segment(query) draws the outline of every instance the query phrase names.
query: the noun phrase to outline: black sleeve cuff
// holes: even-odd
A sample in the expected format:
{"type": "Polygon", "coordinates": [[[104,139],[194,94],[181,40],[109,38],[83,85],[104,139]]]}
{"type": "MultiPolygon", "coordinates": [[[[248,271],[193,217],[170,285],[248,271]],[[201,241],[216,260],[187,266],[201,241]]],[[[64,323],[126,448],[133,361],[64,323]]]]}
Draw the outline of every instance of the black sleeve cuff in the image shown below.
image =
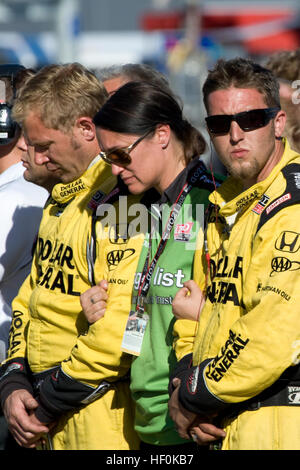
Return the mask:
{"type": "Polygon", "coordinates": [[[188,369],[191,369],[193,357],[193,356],[192,352],[182,358],[177,364],[174,370],[170,375],[168,391],[169,391],[169,396],[171,396],[175,388],[172,383],[173,379],[176,378],[182,379],[182,376],[184,376],[188,369]]]}
{"type": "Polygon", "coordinates": [[[60,367],[48,375],[41,383],[39,389],[39,395],[37,399],[40,405],[37,409],[35,413],[37,417],[41,422],[46,423],[56,420],[58,416],[67,412],[88,404],[104,395],[111,386],[108,382],[102,381],[98,387],[94,388],[78,381],[66,375],[60,367]]]}
{"type": "Polygon", "coordinates": [[[38,400],[39,405],[35,411],[34,413],[35,415],[41,423],[46,424],[46,425],[53,422],[54,421],[59,417],[61,413],[59,412],[54,412],[49,410],[48,408],[44,407],[40,399],[40,397],[36,397],[37,402],[38,400]]]}
{"type": "Polygon", "coordinates": [[[0,389],[1,405],[2,409],[7,398],[13,391],[22,389],[26,390],[33,395],[33,389],[28,371],[28,367],[27,362],[24,358],[16,358],[6,363],[1,367],[0,374],[0,389]]]}
{"type": "Polygon", "coordinates": [[[231,405],[222,401],[212,394],[207,387],[204,375],[204,370],[211,361],[213,359],[208,359],[200,364],[198,367],[195,366],[183,373],[181,379],[181,383],[179,391],[179,400],[183,407],[188,410],[199,415],[207,415],[221,412],[231,405]]]}

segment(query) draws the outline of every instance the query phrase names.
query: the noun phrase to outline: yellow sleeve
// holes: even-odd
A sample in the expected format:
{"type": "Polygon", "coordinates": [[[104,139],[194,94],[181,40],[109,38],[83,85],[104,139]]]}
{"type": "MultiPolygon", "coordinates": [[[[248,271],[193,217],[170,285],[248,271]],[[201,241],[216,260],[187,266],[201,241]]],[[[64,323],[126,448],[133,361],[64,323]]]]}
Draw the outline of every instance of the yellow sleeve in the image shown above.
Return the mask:
{"type": "Polygon", "coordinates": [[[62,370],[69,376],[78,381],[86,383],[92,386],[96,386],[103,380],[113,381],[125,375],[130,368],[132,356],[121,350],[122,340],[131,306],[131,300],[134,278],[139,257],[145,236],[141,234],[128,239],[127,243],[119,246],[112,243],[109,236],[103,237],[98,247],[99,257],[95,266],[96,282],[106,278],[109,284],[107,307],[103,317],[90,326],[86,334],[79,337],[68,359],[62,363],[62,370]]]}
{"type": "Polygon", "coordinates": [[[173,330],[174,340],[173,345],[176,355],[178,361],[180,361],[184,356],[193,352],[193,346],[195,337],[197,332],[198,322],[192,320],[180,319],[175,322],[173,330]]]}
{"type": "Polygon", "coordinates": [[[12,321],[9,336],[9,344],[6,362],[17,357],[26,357],[27,337],[26,338],[30,319],[29,310],[28,308],[31,295],[35,285],[37,277],[36,260],[34,256],[31,268],[31,272],[27,277],[21,286],[17,295],[12,302],[12,321]]]}
{"type": "MultiPolygon", "coordinates": [[[[178,361],[182,359],[184,356],[193,352],[195,338],[198,330],[198,322],[190,320],[181,319],[175,321],[173,329],[173,337],[174,335],[173,347],[178,361]]],[[[203,230],[201,229],[198,234],[196,248],[194,256],[193,273],[193,278],[204,292],[205,289],[206,277],[206,267],[203,249],[203,230]]]]}

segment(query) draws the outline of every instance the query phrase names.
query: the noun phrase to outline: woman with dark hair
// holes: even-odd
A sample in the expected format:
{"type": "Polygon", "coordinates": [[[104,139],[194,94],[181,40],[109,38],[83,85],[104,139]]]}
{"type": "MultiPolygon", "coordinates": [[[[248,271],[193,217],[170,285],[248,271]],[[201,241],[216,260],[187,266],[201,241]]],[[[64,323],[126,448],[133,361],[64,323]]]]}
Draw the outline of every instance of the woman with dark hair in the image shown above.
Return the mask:
{"type": "Polygon", "coordinates": [[[202,154],[205,149],[205,142],[201,134],[183,117],[181,108],[175,98],[165,90],[147,82],[129,82],[120,89],[117,95],[110,98],[93,119],[98,129],[97,133],[101,148],[106,149],[101,155],[104,160],[111,164],[113,174],[119,175],[129,188],[131,193],[140,193],[153,186],[162,194],[173,180],[194,158],[202,154]],[[139,142],[134,142],[134,147],[130,149],[129,159],[123,161],[118,158],[120,151],[119,147],[126,147],[133,142],[132,136],[137,137],[139,142]],[[139,153],[143,150],[143,156],[132,160],[136,152],[133,151],[140,141],[139,153]],[[147,174],[145,181],[141,178],[140,187],[135,188],[141,170],[147,174]],[[135,176],[134,184],[127,184],[128,178],[135,176]],[[137,163],[141,169],[135,170],[137,163]]]}
{"type": "MultiPolygon", "coordinates": [[[[155,205],[151,206],[152,225],[145,237],[134,280],[132,299],[131,326],[136,321],[135,337],[129,327],[125,332],[122,346],[124,351],[132,353],[131,378],[131,393],[136,406],[135,428],[142,442],[141,449],[150,449],[154,446],[174,446],[185,444],[184,450],[189,451],[189,442],[179,437],[168,414],[168,381],[177,361],[173,348],[173,327],[175,319],[172,313],[172,299],[184,282],[191,279],[196,237],[201,227],[203,211],[207,204],[209,194],[214,188],[214,182],[199,158],[205,147],[203,136],[183,117],[181,108],[172,94],[154,85],[144,82],[130,82],[116,91],[95,116],[94,120],[102,158],[112,166],[112,173],[121,178],[132,195],[144,194],[153,187],[160,195],[155,205]],[[137,327],[140,318],[144,321],[142,332],[137,327]]],[[[177,321],[178,328],[189,328],[195,323],[188,320],[177,321]]],[[[83,310],[91,302],[89,290],[82,297],[83,310]]],[[[97,313],[97,301],[105,301],[99,293],[89,312],[97,313]]],[[[116,269],[122,270],[126,260],[122,260],[116,269]]],[[[89,322],[95,321],[95,316],[87,316],[89,322]]]]}

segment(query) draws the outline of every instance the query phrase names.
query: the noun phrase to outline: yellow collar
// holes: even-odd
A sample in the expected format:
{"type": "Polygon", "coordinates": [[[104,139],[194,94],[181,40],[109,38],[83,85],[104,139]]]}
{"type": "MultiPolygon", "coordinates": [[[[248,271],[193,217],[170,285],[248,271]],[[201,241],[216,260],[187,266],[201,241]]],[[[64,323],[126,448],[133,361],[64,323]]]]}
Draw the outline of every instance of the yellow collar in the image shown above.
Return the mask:
{"type": "Polygon", "coordinates": [[[299,157],[299,154],[291,149],[287,140],[283,138],[284,148],[284,152],[281,159],[273,169],[267,178],[257,183],[246,190],[242,192],[242,184],[232,177],[229,177],[217,190],[210,194],[209,200],[220,207],[220,214],[226,217],[232,215],[248,206],[253,202],[260,199],[266,190],[285,166],[297,157],[299,157]]]}

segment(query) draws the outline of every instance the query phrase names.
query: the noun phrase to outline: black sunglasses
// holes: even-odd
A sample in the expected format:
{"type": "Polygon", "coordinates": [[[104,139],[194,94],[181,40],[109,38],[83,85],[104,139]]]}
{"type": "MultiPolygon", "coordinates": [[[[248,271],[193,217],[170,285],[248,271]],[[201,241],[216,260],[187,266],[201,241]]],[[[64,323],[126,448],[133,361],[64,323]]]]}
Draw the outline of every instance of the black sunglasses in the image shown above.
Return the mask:
{"type": "Polygon", "coordinates": [[[131,163],[131,158],[129,154],[140,142],[150,134],[153,130],[152,129],[149,131],[147,131],[147,133],[138,138],[134,143],[127,147],[113,149],[107,152],[101,151],[100,153],[100,157],[106,162],[110,164],[114,164],[122,166],[126,166],[131,163]]]}
{"type": "Polygon", "coordinates": [[[266,126],[270,121],[278,112],[282,108],[278,107],[269,107],[271,108],[257,109],[251,110],[231,115],[217,115],[209,116],[205,118],[207,125],[209,131],[213,134],[227,134],[230,130],[231,125],[232,121],[236,121],[241,129],[244,131],[250,131],[266,126]]]}

